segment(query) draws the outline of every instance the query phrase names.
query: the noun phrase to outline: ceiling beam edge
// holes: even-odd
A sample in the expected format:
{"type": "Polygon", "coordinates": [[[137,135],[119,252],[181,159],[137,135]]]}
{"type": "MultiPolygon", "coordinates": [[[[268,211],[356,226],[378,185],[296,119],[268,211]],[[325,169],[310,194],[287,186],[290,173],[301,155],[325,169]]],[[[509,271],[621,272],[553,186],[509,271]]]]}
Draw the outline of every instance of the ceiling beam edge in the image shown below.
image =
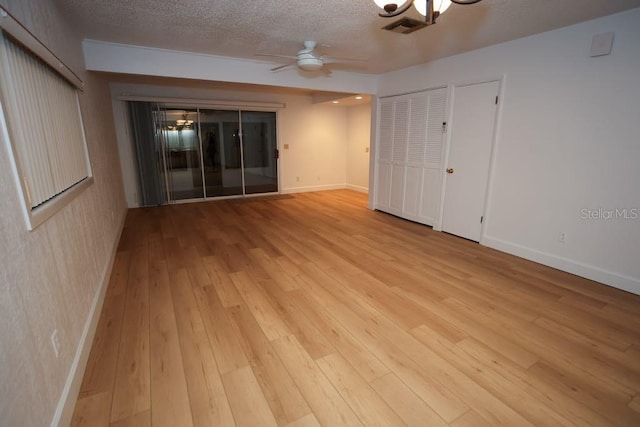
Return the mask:
{"type": "Polygon", "coordinates": [[[330,77],[321,76],[309,77],[296,70],[273,73],[268,70],[274,65],[268,62],[246,59],[234,58],[171,50],[112,43],[86,39],[82,42],[87,71],[95,71],[167,77],[265,85],[327,91],[369,94],[376,94],[378,80],[376,75],[337,71],[332,72],[330,77]]]}

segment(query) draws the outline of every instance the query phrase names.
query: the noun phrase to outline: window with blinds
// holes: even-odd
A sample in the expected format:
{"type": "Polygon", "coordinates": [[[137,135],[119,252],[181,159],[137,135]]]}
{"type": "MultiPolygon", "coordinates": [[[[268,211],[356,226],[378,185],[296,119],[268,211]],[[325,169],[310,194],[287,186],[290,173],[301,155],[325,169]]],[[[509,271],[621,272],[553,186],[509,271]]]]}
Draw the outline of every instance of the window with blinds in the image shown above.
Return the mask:
{"type": "MultiPolygon", "coordinates": [[[[8,143],[13,158],[16,180],[23,197],[27,223],[30,229],[35,228],[70,200],[78,191],[89,183],[91,175],[79,103],[77,87],[34,52],[25,47],[30,44],[17,41],[3,26],[3,32],[0,38],[0,88],[4,138],[8,143]]],[[[58,62],[60,68],[65,67],[58,62]]]]}

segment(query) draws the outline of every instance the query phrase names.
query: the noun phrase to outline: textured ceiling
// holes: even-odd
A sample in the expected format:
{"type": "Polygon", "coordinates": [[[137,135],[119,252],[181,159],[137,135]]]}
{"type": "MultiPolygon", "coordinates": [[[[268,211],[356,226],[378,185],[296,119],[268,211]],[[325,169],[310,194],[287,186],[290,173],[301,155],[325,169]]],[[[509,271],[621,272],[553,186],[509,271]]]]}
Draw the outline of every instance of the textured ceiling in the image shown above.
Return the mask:
{"type": "MultiPolygon", "coordinates": [[[[234,57],[257,59],[254,53],[296,54],[304,40],[315,40],[327,45],[322,51],[328,55],[366,59],[367,63],[350,63],[346,65],[334,65],[334,68],[367,73],[382,73],[576,23],[640,6],[640,0],[485,0],[478,4],[467,6],[452,5],[439,19],[437,24],[407,35],[382,31],[381,27],[393,21],[377,16],[379,10],[372,0],[329,0],[307,1],[277,0],[184,0],[180,2],[164,0],[55,0],[85,38],[112,42],[234,57]]],[[[414,17],[420,17],[412,10],[414,17]]]]}

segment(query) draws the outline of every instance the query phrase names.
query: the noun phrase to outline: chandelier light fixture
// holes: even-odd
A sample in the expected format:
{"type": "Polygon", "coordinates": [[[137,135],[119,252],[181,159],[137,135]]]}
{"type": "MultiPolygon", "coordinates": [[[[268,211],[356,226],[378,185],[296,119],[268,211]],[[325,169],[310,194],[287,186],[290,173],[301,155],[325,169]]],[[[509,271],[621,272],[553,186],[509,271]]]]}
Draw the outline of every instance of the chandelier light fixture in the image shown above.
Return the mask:
{"type": "Polygon", "coordinates": [[[446,11],[452,3],[463,5],[468,5],[480,2],[482,0],[395,0],[373,0],[377,5],[385,11],[378,14],[380,17],[390,18],[400,16],[409,10],[413,5],[420,15],[425,16],[425,21],[422,27],[436,23],[437,17],[446,11]]]}
{"type": "Polygon", "coordinates": [[[193,124],[193,120],[179,119],[177,120],[176,121],[176,125],[179,126],[184,126],[188,127],[192,125],[193,124]]]}
{"type": "Polygon", "coordinates": [[[177,119],[176,121],[176,125],[175,130],[191,129],[194,122],[193,120],[188,119],[188,114],[186,113],[184,114],[183,115],[183,119],[177,119]]]}

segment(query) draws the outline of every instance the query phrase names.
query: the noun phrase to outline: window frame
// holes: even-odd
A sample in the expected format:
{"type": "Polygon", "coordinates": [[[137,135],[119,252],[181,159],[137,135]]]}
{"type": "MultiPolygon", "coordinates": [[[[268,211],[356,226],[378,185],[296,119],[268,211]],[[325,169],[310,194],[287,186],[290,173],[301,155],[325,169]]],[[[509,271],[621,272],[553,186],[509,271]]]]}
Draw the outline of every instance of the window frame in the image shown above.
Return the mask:
{"type": "Polygon", "coordinates": [[[17,150],[14,144],[19,143],[13,136],[10,126],[7,122],[7,117],[5,109],[9,107],[3,90],[0,96],[0,137],[6,144],[12,172],[20,198],[20,203],[28,230],[34,230],[77,197],[93,183],[93,176],[80,104],[79,92],[83,90],[84,83],[41,42],[7,12],[4,8],[0,7],[0,28],[4,34],[0,34],[2,38],[9,37],[18,44],[20,48],[33,55],[46,64],[52,72],[56,73],[69,83],[74,92],[77,111],[87,176],[39,205],[32,208],[28,185],[21,179],[24,175],[17,154],[17,150]]]}

